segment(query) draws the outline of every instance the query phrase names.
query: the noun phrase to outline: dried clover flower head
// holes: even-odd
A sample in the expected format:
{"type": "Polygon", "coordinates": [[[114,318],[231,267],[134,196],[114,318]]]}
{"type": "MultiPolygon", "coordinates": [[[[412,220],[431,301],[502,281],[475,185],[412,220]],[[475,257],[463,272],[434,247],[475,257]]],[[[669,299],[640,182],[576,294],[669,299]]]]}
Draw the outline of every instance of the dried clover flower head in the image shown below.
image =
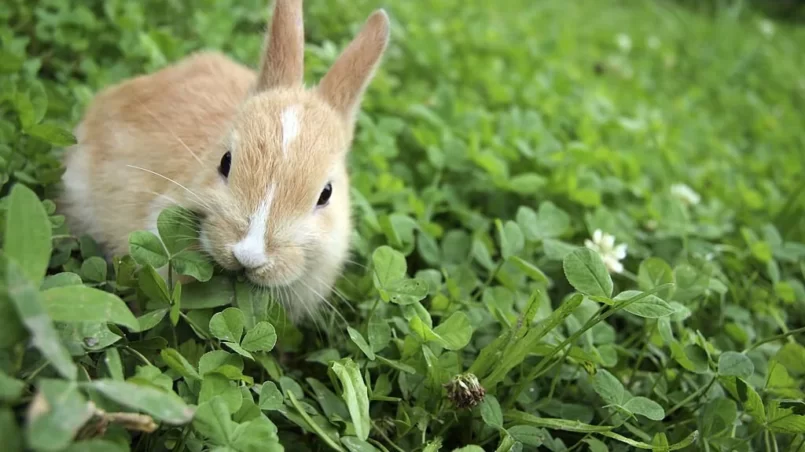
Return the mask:
{"type": "Polygon", "coordinates": [[[457,375],[451,379],[448,383],[443,386],[447,389],[447,396],[454,404],[458,409],[472,408],[481,402],[485,395],[485,389],[483,388],[475,375],[471,373],[466,373],[457,375]]]}

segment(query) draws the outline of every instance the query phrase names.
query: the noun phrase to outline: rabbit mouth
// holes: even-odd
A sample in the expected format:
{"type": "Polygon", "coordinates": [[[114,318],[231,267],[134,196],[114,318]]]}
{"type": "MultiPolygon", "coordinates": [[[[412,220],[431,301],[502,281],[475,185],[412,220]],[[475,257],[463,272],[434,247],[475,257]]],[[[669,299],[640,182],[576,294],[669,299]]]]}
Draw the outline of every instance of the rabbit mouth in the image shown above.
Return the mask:
{"type": "Polygon", "coordinates": [[[246,278],[255,285],[263,287],[276,289],[286,287],[292,285],[301,279],[304,269],[296,269],[282,263],[278,262],[255,268],[245,268],[241,270],[246,278]]]}
{"type": "Polygon", "coordinates": [[[202,222],[207,220],[209,216],[207,212],[202,209],[198,208],[194,209],[189,210],[195,215],[198,220],[202,222]]]}

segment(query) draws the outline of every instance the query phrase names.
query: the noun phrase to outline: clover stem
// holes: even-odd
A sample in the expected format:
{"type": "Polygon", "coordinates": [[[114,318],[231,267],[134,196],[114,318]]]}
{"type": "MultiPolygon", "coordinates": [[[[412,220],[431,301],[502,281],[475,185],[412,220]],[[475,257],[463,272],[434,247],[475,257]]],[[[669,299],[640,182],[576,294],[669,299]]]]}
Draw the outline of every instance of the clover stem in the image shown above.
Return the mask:
{"type": "Polygon", "coordinates": [[[650,339],[657,327],[658,322],[654,322],[647,335],[647,338],[642,347],[638,357],[637,361],[634,366],[631,370],[628,380],[628,387],[630,390],[634,383],[634,379],[635,375],[643,360],[645,356],[646,351],[650,342],[650,339]]]}
{"type": "Polygon", "coordinates": [[[373,305],[368,316],[366,318],[365,325],[365,329],[364,333],[368,335],[369,322],[370,322],[372,318],[375,313],[380,301],[380,297],[376,297],[373,305]]]}
{"type": "Polygon", "coordinates": [[[668,411],[666,413],[666,418],[692,400],[707,392],[710,388],[715,382],[718,376],[713,376],[707,385],[703,386],[678,403],[668,411]]]}
{"type": "Polygon", "coordinates": [[[152,366],[152,364],[146,357],[136,350],[129,346],[124,346],[123,348],[127,351],[133,354],[137,357],[145,364],[149,366],[152,366]]]}
{"type": "Polygon", "coordinates": [[[190,432],[190,428],[189,427],[185,427],[179,441],[176,444],[172,450],[172,452],[182,452],[185,448],[185,444],[190,432]]]}
{"type": "Polygon", "coordinates": [[[173,273],[172,266],[169,261],[168,266],[168,288],[171,292],[172,294],[173,286],[173,273]]]}
{"type": "MultiPolygon", "coordinates": [[[[168,289],[170,296],[171,300],[171,304],[175,304],[177,301],[172,299],[174,294],[173,273],[172,265],[169,261],[168,266],[168,289]]],[[[172,338],[174,343],[174,347],[178,348],[178,337],[176,331],[176,327],[171,320],[171,326],[172,338]]]]}
{"type": "Polygon", "coordinates": [[[370,438],[366,441],[368,442],[379,448],[384,452],[389,452],[389,450],[380,442],[372,438],[370,438]]]}
{"type": "Polygon", "coordinates": [[[801,441],[795,452],[800,452],[803,448],[805,445],[805,436],[801,435],[800,436],[801,441]]]}
{"type": "Polygon", "coordinates": [[[603,304],[596,312],[581,328],[559,344],[541,360],[528,376],[517,385],[512,392],[504,405],[508,408],[514,404],[520,393],[524,390],[525,386],[547,372],[555,365],[561,362],[570,353],[570,347],[566,350],[562,358],[554,362],[550,362],[550,359],[565,347],[572,344],[583,334],[597,324],[604,321],[627,306],[646,297],[662,290],[671,284],[663,284],[641,294],[626,300],[620,301],[607,310],[608,306],[603,304]]]}
{"type": "Polygon", "coordinates": [[[444,435],[450,427],[452,427],[455,422],[455,417],[446,422],[436,436],[439,437],[443,437],[444,435]]]}
{"type": "Polygon", "coordinates": [[[371,423],[376,432],[384,439],[388,442],[391,447],[398,452],[405,452],[405,451],[397,446],[388,436],[383,430],[383,429],[377,427],[375,421],[371,421],[371,423]]]}
{"type": "MultiPolygon", "coordinates": [[[[184,319],[190,326],[195,326],[194,331],[205,339],[211,341],[214,339],[205,333],[201,328],[197,325],[184,313],[180,311],[180,317],[184,319]]],[[[215,348],[214,341],[209,344],[215,348]]]]}
{"type": "Polygon", "coordinates": [[[634,274],[625,269],[623,271],[618,274],[636,283],[638,280],[637,276],[634,274]]]}
{"type": "MultiPolygon", "coordinates": [[[[584,441],[591,436],[592,436],[593,432],[587,432],[580,440],[569,449],[568,448],[568,452],[572,452],[583,444],[584,441]]],[[[601,426],[606,425],[606,422],[613,416],[614,412],[610,412],[598,425],[601,426]]]]}
{"type": "Polygon", "coordinates": [[[748,348],[744,350],[744,353],[747,353],[764,344],[788,337],[794,335],[801,333],[805,333],[805,327],[801,327],[790,331],[766,338],[754,344],[748,348]]]}
{"type": "Polygon", "coordinates": [[[30,375],[25,378],[25,382],[29,382],[32,380],[43,370],[50,364],[50,360],[45,360],[42,364],[33,371],[32,371],[30,375]]]}
{"type": "MultiPolygon", "coordinates": [[[[504,405],[509,408],[515,403],[520,394],[528,383],[533,381],[543,374],[551,369],[555,363],[547,364],[551,362],[551,358],[567,346],[571,344],[589,329],[606,317],[601,315],[606,307],[605,305],[600,307],[598,311],[577,331],[549,352],[537,365],[528,376],[519,383],[514,389],[507,400],[504,405]]],[[[568,355],[571,348],[568,348],[563,357],[568,355]]]]}
{"type": "Polygon", "coordinates": [[[503,265],[505,260],[500,260],[497,264],[493,271],[491,272],[486,280],[473,297],[473,301],[477,301],[482,295],[484,291],[492,282],[503,265]]]}

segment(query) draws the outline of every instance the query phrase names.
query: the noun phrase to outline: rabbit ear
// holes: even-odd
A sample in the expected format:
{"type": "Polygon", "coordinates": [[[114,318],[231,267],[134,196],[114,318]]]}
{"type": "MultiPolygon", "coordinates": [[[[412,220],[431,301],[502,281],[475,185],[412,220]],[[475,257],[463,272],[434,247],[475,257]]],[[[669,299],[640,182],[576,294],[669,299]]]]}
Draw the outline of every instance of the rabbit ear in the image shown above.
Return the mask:
{"type": "Polygon", "coordinates": [[[389,18],[383,9],[374,12],[369,18],[359,33],[338,58],[329,71],[322,79],[317,88],[318,92],[326,101],[349,121],[353,121],[361,101],[362,96],[368,84],[373,77],[382,56],[387,46],[389,38],[389,18]]]}
{"type": "Polygon", "coordinates": [[[278,87],[302,86],[304,72],[304,28],[303,21],[302,0],[276,0],[270,29],[266,36],[263,55],[255,88],[256,93],[278,87]]]}

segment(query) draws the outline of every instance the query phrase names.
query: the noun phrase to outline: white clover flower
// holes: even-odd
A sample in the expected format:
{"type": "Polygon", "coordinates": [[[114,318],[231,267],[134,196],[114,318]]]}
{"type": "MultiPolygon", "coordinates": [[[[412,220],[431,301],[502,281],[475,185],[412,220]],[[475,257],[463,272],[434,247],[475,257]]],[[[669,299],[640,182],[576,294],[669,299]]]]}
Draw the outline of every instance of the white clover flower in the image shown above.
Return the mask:
{"type": "Polygon", "coordinates": [[[758,26],[761,32],[765,37],[770,38],[774,35],[775,31],[775,26],[770,20],[764,19],[759,22],[758,26]]]}
{"type": "Polygon", "coordinates": [[[701,199],[700,195],[687,185],[679,183],[671,186],[671,191],[672,195],[676,197],[686,204],[691,205],[698,205],[701,199]]]}
{"type": "Polygon", "coordinates": [[[632,46],[632,41],[629,35],[621,33],[616,36],[616,42],[618,46],[622,51],[627,53],[631,50],[632,46]]]}
{"type": "Polygon", "coordinates": [[[585,240],[585,246],[590,249],[598,253],[602,258],[608,270],[614,273],[621,273],[624,269],[621,260],[625,259],[627,252],[627,245],[623,244],[615,245],[615,237],[609,234],[603,233],[600,229],[596,229],[593,234],[592,240],[585,240]]]}

